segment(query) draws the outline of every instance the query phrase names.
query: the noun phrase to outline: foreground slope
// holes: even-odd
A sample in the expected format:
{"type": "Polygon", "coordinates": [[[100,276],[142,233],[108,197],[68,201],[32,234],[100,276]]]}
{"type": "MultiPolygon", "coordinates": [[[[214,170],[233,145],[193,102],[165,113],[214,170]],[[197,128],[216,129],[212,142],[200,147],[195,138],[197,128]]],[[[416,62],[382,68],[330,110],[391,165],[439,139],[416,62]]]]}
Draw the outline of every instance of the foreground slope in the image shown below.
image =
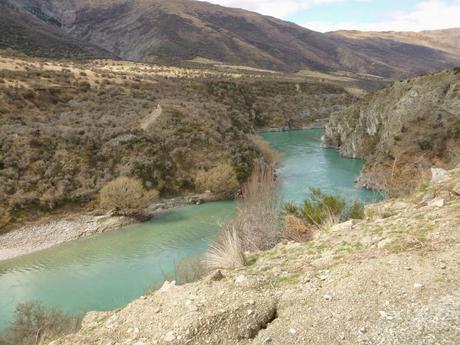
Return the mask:
{"type": "Polygon", "coordinates": [[[71,0],[7,0],[24,13],[39,18],[49,26],[60,30],[81,40],[98,46],[125,60],[148,61],[180,61],[203,58],[232,64],[293,72],[304,69],[319,71],[336,71],[340,70],[396,78],[452,67],[460,62],[460,57],[451,55],[434,47],[421,46],[415,43],[381,39],[356,40],[335,35],[325,35],[282,20],[239,9],[226,8],[201,1],[181,0],[100,0],[96,1],[86,0],[75,1],[71,0]]]}
{"type": "Polygon", "coordinates": [[[433,165],[451,167],[460,162],[460,69],[454,69],[397,82],[370,95],[342,111],[332,115],[326,129],[324,141],[327,146],[337,147],[343,156],[367,159],[361,182],[371,187],[392,192],[405,192],[426,177],[427,170],[433,165]]]}
{"type": "Polygon", "coordinates": [[[85,317],[82,328],[78,333],[52,343],[56,345],[85,344],[91,345],[116,344],[146,345],[157,344],[328,344],[403,344],[408,345],[431,344],[457,345],[460,340],[460,296],[458,288],[460,281],[458,266],[460,259],[460,167],[448,173],[444,180],[433,183],[409,197],[368,206],[366,211],[368,219],[360,221],[350,221],[319,233],[315,239],[308,243],[280,245],[270,251],[257,253],[251,259],[254,264],[242,270],[216,273],[199,282],[181,286],[166,283],[160,291],[142,297],[120,310],[108,312],[92,312],[85,317]]]}

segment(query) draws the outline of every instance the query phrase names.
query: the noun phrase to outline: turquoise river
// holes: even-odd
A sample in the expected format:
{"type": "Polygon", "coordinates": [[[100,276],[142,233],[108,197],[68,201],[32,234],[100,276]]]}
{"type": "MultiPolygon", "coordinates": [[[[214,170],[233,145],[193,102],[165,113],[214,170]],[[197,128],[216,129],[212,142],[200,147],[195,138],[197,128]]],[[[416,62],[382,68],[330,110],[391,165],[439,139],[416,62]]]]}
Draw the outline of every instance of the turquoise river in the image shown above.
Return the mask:
{"type": "MultiPolygon", "coordinates": [[[[216,234],[220,224],[230,217],[234,210],[235,202],[218,202],[172,210],[145,223],[132,225],[120,230],[65,244],[36,253],[0,263],[0,331],[6,327],[13,318],[16,305],[27,301],[38,300],[46,306],[53,306],[69,313],[81,313],[91,310],[107,310],[121,307],[145,293],[150,288],[160,286],[166,277],[172,275],[178,262],[203,253],[216,234]]],[[[300,202],[304,199],[310,186],[320,187],[324,191],[338,193],[350,199],[359,198],[367,202],[375,198],[372,193],[354,188],[354,181],[362,166],[362,161],[342,158],[333,150],[320,148],[320,140],[323,130],[311,130],[261,134],[265,139],[283,155],[278,174],[282,183],[282,199],[300,202]]]]}

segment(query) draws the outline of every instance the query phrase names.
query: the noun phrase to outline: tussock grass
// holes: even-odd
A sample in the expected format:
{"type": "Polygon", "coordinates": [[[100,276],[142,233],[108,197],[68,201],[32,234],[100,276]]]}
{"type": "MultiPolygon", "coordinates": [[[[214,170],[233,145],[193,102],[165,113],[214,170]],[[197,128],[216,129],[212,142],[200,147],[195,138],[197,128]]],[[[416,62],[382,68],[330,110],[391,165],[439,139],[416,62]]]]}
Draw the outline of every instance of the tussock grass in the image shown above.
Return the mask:
{"type": "Polygon", "coordinates": [[[211,245],[207,253],[205,254],[204,261],[205,266],[210,269],[233,269],[243,267],[245,264],[245,257],[241,240],[236,230],[225,229],[221,234],[218,240],[211,245]]]}

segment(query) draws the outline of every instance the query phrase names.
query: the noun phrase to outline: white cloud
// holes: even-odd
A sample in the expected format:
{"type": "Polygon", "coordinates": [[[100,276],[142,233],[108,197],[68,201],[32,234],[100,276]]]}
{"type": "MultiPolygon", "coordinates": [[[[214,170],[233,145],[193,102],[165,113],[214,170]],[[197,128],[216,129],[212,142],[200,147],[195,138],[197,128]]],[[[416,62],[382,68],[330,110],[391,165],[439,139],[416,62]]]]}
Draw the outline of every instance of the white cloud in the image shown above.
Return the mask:
{"type": "MultiPolygon", "coordinates": [[[[210,2],[224,6],[240,8],[279,18],[285,18],[288,16],[315,5],[328,4],[346,1],[347,0],[207,0],[210,2]]],[[[364,2],[368,0],[360,0],[364,2]]]]}
{"type": "Polygon", "coordinates": [[[303,26],[316,31],[324,32],[338,30],[384,31],[412,31],[433,30],[460,27],[460,0],[451,1],[441,0],[426,0],[419,3],[412,11],[404,12],[395,12],[386,15],[383,20],[369,23],[345,22],[331,22],[311,21],[303,24],[303,26]]]}

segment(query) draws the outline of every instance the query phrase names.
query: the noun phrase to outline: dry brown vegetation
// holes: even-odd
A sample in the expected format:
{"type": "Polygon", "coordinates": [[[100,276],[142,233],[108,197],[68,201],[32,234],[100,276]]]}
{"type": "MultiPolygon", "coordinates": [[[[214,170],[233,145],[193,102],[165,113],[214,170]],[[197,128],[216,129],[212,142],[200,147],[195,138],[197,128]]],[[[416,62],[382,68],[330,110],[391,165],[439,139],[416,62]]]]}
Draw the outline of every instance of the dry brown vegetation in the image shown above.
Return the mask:
{"type": "Polygon", "coordinates": [[[148,206],[159,197],[159,192],[154,189],[148,190],[144,188],[141,180],[129,177],[121,176],[114,180],[109,182],[101,189],[99,197],[101,207],[105,209],[115,210],[119,214],[124,214],[132,212],[136,212],[148,206]]]}
{"type": "Polygon", "coordinates": [[[208,171],[216,167],[216,162],[227,162],[234,170],[239,183],[247,181],[255,161],[265,150],[250,139],[256,127],[300,127],[328,114],[337,108],[336,104],[347,104],[352,99],[342,88],[308,81],[299,77],[250,71],[224,71],[217,69],[191,69],[102,60],[84,62],[43,60],[22,57],[0,57],[0,206],[8,211],[13,221],[65,206],[80,207],[93,200],[103,186],[120,176],[131,176],[142,181],[143,185],[159,190],[164,197],[194,191],[197,170],[208,171]],[[161,114],[145,131],[141,125],[161,103],[161,114]]]}
{"type": "Polygon", "coordinates": [[[54,309],[49,309],[45,308],[37,302],[29,302],[17,306],[16,313],[16,318],[13,322],[0,337],[0,345],[33,345],[46,344],[55,339],[61,336],[78,331],[79,330],[82,316],[68,316],[54,309]]]}
{"type": "Polygon", "coordinates": [[[217,194],[229,197],[233,197],[238,190],[240,186],[235,172],[232,166],[228,164],[221,164],[212,169],[208,171],[199,171],[196,176],[195,183],[197,190],[201,192],[210,191],[217,194]]]}

